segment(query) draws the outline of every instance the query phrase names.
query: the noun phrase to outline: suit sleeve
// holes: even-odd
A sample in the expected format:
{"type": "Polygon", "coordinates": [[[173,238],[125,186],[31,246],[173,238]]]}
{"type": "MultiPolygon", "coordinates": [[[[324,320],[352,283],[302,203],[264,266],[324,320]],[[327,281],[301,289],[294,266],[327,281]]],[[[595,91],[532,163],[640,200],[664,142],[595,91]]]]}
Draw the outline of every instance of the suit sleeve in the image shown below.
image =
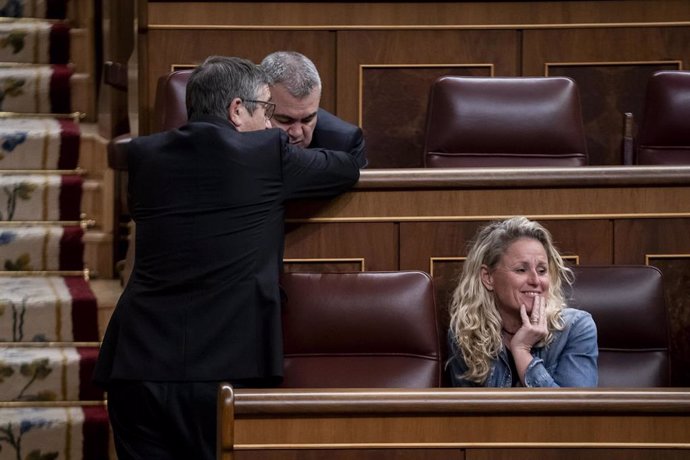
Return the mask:
{"type": "Polygon", "coordinates": [[[352,143],[353,147],[350,153],[353,155],[357,162],[359,168],[364,168],[368,165],[368,161],[366,157],[366,153],[365,142],[362,130],[359,128],[354,131],[352,138],[352,143]]]}
{"type": "Polygon", "coordinates": [[[323,109],[319,109],[317,123],[314,132],[310,148],[324,148],[332,150],[339,150],[346,151],[355,158],[360,168],[364,168],[369,164],[366,155],[366,147],[363,132],[361,128],[355,125],[348,123],[323,109]]]}
{"type": "Polygon", "coordinates": [[[281,143],[283,163],[283,177],[287,199],[318,197],[331,197],[343,192],[352,187],[359,180],[359,166],[356,157],[350,152],[344,152],[321,149],[304,149],[288,144],[286,136],[281,135],[281,143]]]}

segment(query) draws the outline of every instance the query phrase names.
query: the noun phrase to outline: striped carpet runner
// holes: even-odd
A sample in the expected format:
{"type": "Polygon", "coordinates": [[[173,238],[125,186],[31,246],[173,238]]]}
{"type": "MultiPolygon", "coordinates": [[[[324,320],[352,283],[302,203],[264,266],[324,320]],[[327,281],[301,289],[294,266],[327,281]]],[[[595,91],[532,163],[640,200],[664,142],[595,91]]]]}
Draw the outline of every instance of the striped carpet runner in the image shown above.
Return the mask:
{"type": "Polygon", "coordinates": [[[0,0],[0,167],[0,460],[83,459],[110,459],[109,427],[103,392],[90,383],[98,352],[98,304],[90,285],[84,260],[86,223],[83,216],[84,178],[80,165],[81,128],[72,103],[74,68],[70,61],[71,24],[67,19],[67,0],[0,0]]]}

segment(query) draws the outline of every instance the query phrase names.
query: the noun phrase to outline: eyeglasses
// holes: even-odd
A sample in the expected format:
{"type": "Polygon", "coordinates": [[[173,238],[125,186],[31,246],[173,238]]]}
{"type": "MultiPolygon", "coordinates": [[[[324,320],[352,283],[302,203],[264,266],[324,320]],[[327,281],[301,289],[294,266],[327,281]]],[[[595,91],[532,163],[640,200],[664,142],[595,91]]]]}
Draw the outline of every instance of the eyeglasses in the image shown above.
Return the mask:
{"type": "Polygon", "coordinates": [[[245,99],[244,102],[259,104],[264,108],[265,116],[266,120],[270,120],[274,113],[277,104],[267,101],[255,100],[245,99]]]}

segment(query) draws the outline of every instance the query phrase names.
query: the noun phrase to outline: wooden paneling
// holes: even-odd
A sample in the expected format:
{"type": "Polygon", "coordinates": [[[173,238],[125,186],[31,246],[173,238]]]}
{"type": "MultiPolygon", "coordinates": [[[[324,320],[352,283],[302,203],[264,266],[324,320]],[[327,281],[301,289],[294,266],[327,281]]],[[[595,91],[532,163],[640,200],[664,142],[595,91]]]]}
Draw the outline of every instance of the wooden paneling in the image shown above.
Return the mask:
{"type": "Polygon", "coordinates": [[[268,2],[242,2],[156,1],[148,0],[148,23],[153,26],[175,24],[181,26],[208,24],[220,26],[258,26],[289,27],[346,26],[437,25],[572,24],[679,21],[690,20],[690,6],[686,0],[633,0],[545,1],[515,1],[496,3],[491,1],[457,2],[405,2],[401,1],[381,2],[292,2],[288,1],[268,2]]]}
{"type": "Polygon", "coordinates": [[[359,30],[338,32],[337,65],[337,114],[345,119],[361,125],[367,138],[370,167],[422,167],[422,149],[424,138],[428,89],[435,78],[446,73],[463,75],[516,75],[518,70],[517,54],[518,50],[517,32],[513,31],[441,30],[359,30]]]}
{"type": "Polygon", "coordinates": [[[535,188],[513,189],[508,193],[502,190],[468,190],[461,187],[455,189],[383,191],[363,191],[359,193],[347,193],[333,200],[334,205],[326,208],[305,203],[303,207],[293,209],[292,218],[304,218],[358,220],[364,216],[393,221],[409,218],[416,220],[474,220],[503,218],[518,214],[530,216],[537,219],[555,219],[559,218],[580,219],[634,215],[656,215],[672,212],[688,204],[690,197],[682,195],[688,191],[682,187],[657,188],[639,187],[604,188],[535,188]]]}
{"type": "Polygon", "coordinates": [[[690,386],[690,312],[690,222],[685,219],[652,219],[650,220],[621,220],[615,224],[615,263],[620,264],[646,264],[655,266],[661,269],[663,274],[670,329],[671,349],[672,384],[676,386],[690,386]]]}
{"type": "Polygon", "coordinates": [[[536,459],[543,460],[631,460],[686,460],[690,454],[687,450],[675,449],[647,449],[641,450],[627,449],[504,449],[472,449],[467,451],[466,460],[532,460],[536,459]]]}
{"type": "Polygon", "coordinates": [[[422,166],[421,154],[424,137],[427,95],[430,82],[441,73],[503,76],[570,75],[580,84],[591,161],[593,165],[621,165],[622,113],[631,112],[639,117],[647,75],[659,68],[688,68],[687,61],[690,57],[690,3],[683,0],[503,2],[499,6],[491,2],[142,2],[139,35],[140,109],[142,132],[147,132],[156,80],[174,64],[198,63],[210,54],[238,55],[257,61],[270,52],[280,49],[298,50],[312,58],[324,77],[323,107],[364,128],[369,148],[370,168],[409,168],[422,166]]]}
{"type": "Polygon", "coordinates": [[[398,234],[397,223],[367,223],[361,224],[345,223],[306,224],[305,225],[287,224],[286,229],[286,246],[284,258],[288,260],[287,271],[348,271],[361,271],[361,267],[368,271],[377,271],[398,270],[398,234]],[[290,262],[289,259],[300,259],[309,266],[304,266],[298,262],[290,262]]]}
{"type": "Polygon", "coordinates": [[[239,451],[235,453],[234,460],[350,460],[465,460],[464,452],[454,449],[409,449],[405,450],[397,449],[343,449],[339,450],[327,449],[316,449],[312,450],[276,450],[266,451],[262,450],[252,451],[239,451]]]}
{"type": "Polygon", "coordinates": [[[651,25],[647,27],[602,27],[580,28],[558,28],[525,30],[523,34],[523,74],[527,76],[545,76],[545,65],[563,63],[635,63],[640,62],[679,61],[683,62],[683,68],[687,68],[687,62],[690,57],[688,50],[688,40],[690,36],[690,26],[657,26],[651,25]]]}
{"type": "MultiPolygon", "coordinates": [[[[624,131],[624,113],[632,113],[634,120],[641,120],[643,115],[644,99],[648,79],[658,70],[679,70],[680,60],[671,62],[627,63],[615,64],[577,63],[565,65],[551,64],[547,65],[547,75],[552,76],[564,76],[572,78],[577,82],[583,103],[582,114],[587,141],[589,164],[595,165],[616,164],[623,164],[622,138],[624,131]]],[[[637,134],[635,128],[633,133],[633,137],[637,134]]]]}
{"type": "Polygon", "coordinates": [[[368,168],[412,168],[424,166],[423,156],[425,139],[427,104],[429,89],[436,78],[446,75],[492,77],[493,65],[481,65],[430,66],[392,65],[379,66],[375,65],[361,65],[361,77],[360,124],[363,128],[367,144],[368,168]]]}
{"type": "MultiPolygon", "coordinates": [[[[513,451],[522,458],[591,458],[629,458],[623,454],[644,452],[652,459],[658,452],[690,453],[690,396],[687,391],[642,389],[632,390],[585,390],[558,388],[544,389],[471,389],[467,388],[404,390],[389,389],[311,390],[234,390],[225,385],[221,393],[219,419],[224,435],[219,439],[224,459],[240,458],[249,453],[273,452],[272,458],[293,459],[292,455],[327,451],[337,453],[339,459],[356,458],[360,449],[367,453],[370,449],[397,450],[403,459],[425,457],[403,454],[411,450],[421,452],[442,449],[449,458],[492,458],[489,453],[496,452],[501,458],[513,451]],[[531,448],[532,457],[517,452],[531,448]],[[555,452],[563,452],[565,457],[553,457],[555,452]]],[[[680,458],[666,455],[661,459],[680,458]]]]}
{"type": "Polygon", "coordinates": [[[562,75],[572,77],[579,85],[591,165],[622,164],[623,113],[632,112],[638,121],[641,116],[648,77],[656,70],[687,69],[690,58],[690,26],[674,26],[570,28],[526,30],[523,35],[523,75],[529,76],[562,75]]]}

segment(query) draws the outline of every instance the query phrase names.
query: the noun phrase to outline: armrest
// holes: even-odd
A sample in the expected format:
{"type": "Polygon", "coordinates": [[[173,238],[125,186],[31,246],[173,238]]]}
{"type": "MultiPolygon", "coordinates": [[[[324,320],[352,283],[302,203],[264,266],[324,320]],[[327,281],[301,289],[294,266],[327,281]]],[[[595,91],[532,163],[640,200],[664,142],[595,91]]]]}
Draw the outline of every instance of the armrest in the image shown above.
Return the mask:
{"type": "Polygon", "coordinates": [[[103,65],[103,75],[104,83],[109,85],[117,89],[126,91],[128,86],[127,66],[120,63],[110,61],[106,61],[103,65]]]}
{"type": "Polygon", "coordinates": [[[132,138],[130,134],[124,134],[114,138],[109,141],[107,146],[108,166],[112,169],[120,171],[127,171],[128,167],[127,152],[127,147],[132,138]]]}

